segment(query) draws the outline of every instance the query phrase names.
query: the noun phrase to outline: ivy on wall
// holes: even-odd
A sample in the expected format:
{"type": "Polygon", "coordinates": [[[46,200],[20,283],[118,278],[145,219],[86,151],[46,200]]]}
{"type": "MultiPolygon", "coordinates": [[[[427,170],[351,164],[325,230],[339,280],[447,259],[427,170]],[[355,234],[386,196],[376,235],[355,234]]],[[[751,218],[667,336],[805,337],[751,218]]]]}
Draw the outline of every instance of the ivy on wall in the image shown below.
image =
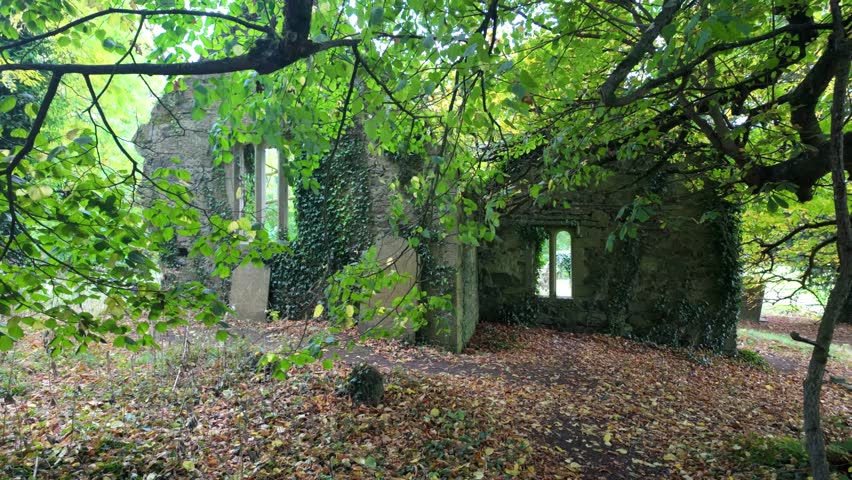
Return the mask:
{"type": "Polygon", "coordinates": [[[301,318],[312,309],[322,297],[326,279],[345,266],[357,261],[361,255],[372,243],[369,227],[370,211],[369,184],[365,139],[354,128],[341,138],[334,155],[325,155],[312,175],[316,183],[313,188],[297,181],[295,192],[298,235],[291,243],[291,252],[276,255],[271,261],[270,309],[287,318],[301,318]]]}
{"type": "Polygon", "coordinates": [[[608,291],[610,295],[604,309],[609,331],[612,335],[631,336],[633,327],[627,322],[631,303],[635,300],[636,288],[638,282],[641,246],[640,238],[619,242],[612,253],[615,259],[609,261],[618,268],[614,268],[609,280],[608,291]]]}
{"type": "Polygon", "coordinates": [[[738,208],[727,202],[720,202],[713,211],[716,218],[712,220],[714,244],[716,250],[713,254],[718,264],[718,270],[715,276],[717,292],[714,291],[717,307],[712,309],[705,303],[688,302],[681,296],[670,294],[662,296],[657,305],[658,324],[645,339],[658,343],[693,349],[705,349],[717,353],[734,353],[736,348],[735,341],[735,331],[740,305],[742,286],[739,261],[740,255],[740,218],[738,208]]]}

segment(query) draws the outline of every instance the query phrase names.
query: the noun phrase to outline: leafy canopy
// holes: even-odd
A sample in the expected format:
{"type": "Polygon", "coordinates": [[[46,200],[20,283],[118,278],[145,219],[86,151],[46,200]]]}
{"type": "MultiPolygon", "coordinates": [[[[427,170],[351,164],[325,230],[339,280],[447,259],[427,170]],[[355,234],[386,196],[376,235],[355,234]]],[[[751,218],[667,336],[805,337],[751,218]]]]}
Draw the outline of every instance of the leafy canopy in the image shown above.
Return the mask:
{"type": "MultiPolygon", "coordinates": [[[[828,40],[832,19],[824,3],[812,1],[562,1],[430,0],[367,2],[289,1],[194,1],[185,9],[168,0],[130,3],[0,0],[0,76],[11,91],[0,99],[0,114],[23,104],[28,122],[7,134],[22,141],[4,150],[2,167],[4,245],[0,253],[0,315],[13,315],[0,335],[0,349],[23,334],[18,324],[41,323],[58,332],[57,344],[79,346],[113,333],[124,346],[153,342],[149,331],[182,322],[191,308],[204,323],[215,324],[226,310],[204,286],[191,284],[164,291],[158,285],[155,246],[176,236],[196,234],[203,217],[216,228],[190,254],[214,256],[214,275],[226,276],[235,265],[267,259],[280,248],[264,232],[229,227],[232,222],[199,209],[180,182],[187,174],[176,169],[146,177],[127,138],[147,108],[137,114],[126,102],[146,105],[147,92],[158,93],[151,76],[165,77],[165,90],[187,88],[182,76],[211,74],[209,85],[194,84],[195,117],[214,109],[219,119],[211,138],[217,162],[230,162],[234,145],[267,143],[294,159],[294,179],[309,187],[320,157],[334,152],[336,139],[359,122],[375,150],[422,159],[416,175],[396,189],[394,224],[407,234],[412,247],[452,232],[471,245],[492,239],[506,206],[525,197],[546,205],[561,191],[589,187],[617,168],[642,177],[662,170],[695,189],[710,186],[735,199],[767,198],[809,200],[828,169],[827,115],[832,67],[839,56],[828,40]],[[89,299],[105,299],[106,315],[95,316],[80,307],[89,299]],[[421,216],[409,219],[404,202],[413,202],[421,216]],[[25,100],[24,87],[38,88],[40,98],[25,100]],[[239,242],[250,242],[254,249],[240,250],[239,242]]],[[[653,213],[654,199],[637,198],[642,214],[623,219],[618,238],[627,241],[653,213]]],[[[850,28],[848,5],[841,21],[850,28]]],[[[351,311],[342,304],[332,311],[351,311]]]]}

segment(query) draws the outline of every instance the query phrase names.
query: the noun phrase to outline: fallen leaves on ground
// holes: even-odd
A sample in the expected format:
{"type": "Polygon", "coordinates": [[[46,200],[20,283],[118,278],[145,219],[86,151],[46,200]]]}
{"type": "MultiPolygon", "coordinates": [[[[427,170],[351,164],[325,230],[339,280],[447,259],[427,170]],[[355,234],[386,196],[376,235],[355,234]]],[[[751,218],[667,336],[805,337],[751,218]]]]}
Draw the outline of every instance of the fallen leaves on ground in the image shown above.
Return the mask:
{"type": "MultiPolygon", "coordinates": [[[[578,335],[545,330],[482,324],[468,352],[453,355],[429,348],[374,341],[350,350],[338,350],[342,360],[326,371],[317,364],[291,372],[289,380],[277,381],[244,369],[244,356],[256,349],[268,350],[298,334],[299,322],[277,322],[266,332],[257,326],[245,336],[250,343],[215,344],[196,331],[184,352],[180,335],[164,341],[164,351],[133,354],[106,347],[58,363],[56,376],[34,338],[19,344],[19,352],[30,346],[35,353],[4,356],[0,365],[9,402],[0,401],[0,477],[31,479],[38,463],[38,478],[140,478],[352,479],[667,478],[771,478],[778,473],[743,461],[737,443],[747,436],[799,436],[802,372],[787,374],[762,371],[732,360],[658,348],[604,335],[578,335]],[[334,393],[352,363],[364,360],[378,365],[387,378],[385,400],[378,408],[358,407],[334,393]]],[[[828,437],[836,440],[850,437],[850,394],[826,384],[823,406],[828,437]]],[[[322,328],[313,321],[311,331],[322,328]]]]}

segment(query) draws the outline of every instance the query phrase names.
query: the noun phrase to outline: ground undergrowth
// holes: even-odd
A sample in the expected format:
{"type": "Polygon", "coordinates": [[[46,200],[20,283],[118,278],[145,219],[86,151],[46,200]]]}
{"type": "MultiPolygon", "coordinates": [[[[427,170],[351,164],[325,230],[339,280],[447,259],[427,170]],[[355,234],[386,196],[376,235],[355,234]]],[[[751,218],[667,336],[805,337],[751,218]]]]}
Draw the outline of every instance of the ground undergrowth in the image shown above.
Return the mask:
{"type": "MultiPolygon", "coordinates": [[[[247,359],[258,351],[271,351],[303,331],[304,324],[280,322],[266,326],[246,326],[235,331],[244,337],[216,343],[213,332],[191,331],[160,338],[162,349],[137,352],[102,346],[82,355],[50,359],[38,335],[31,335],[0,359],[0,479],[69,479],[82,478],[337,479],[676,478],[806,478],[806,459],[799,454],[802,369],[781,372],[740,361],[660,348],[600,335],[577,335],[544,330],[483,324],[467,352],[456,357],[433,349],[370,341],[351,350],[342,349],[330,370],[319,362],[291,371],[288,380],[279,381],[253,371],[247,359]],[[334,392],[353,363],[365,360],[378,366],[386,376],[386,396],[377,408],[358,407],[334,392]]],[[[836,385],[826,385],[824,411],[827,436],[837,447],[852,436],[852,394],[836,385]]],[[[830,371],[849,369],[849,365],[832,363],[830,371]]]]}

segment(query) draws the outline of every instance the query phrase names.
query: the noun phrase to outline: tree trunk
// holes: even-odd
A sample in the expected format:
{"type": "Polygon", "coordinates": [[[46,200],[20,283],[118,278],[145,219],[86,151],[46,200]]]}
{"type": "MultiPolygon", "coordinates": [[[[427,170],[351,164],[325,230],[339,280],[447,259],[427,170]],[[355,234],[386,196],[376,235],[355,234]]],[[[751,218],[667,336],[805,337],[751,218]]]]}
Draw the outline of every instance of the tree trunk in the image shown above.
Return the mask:
{"type": "Polygon", "coordinates": [[[825,451],[825,442],[821,427],[820,401],[823,379],[833,332],[838,318],[844,315],[848,315],[847,304],[852,286],[852,268],[841,266],[841,272],[829,297],[827,306],[820,325],[811,358],[809,363],[807,376],[804,382],[803,391],[804,396],[803,401],[804,428],[806,436],[806,449],[810,457],[812,477],[816,480],[829,480],[829,468],[825,451]]]}
{"type": "Polygon", "coordinates": [[[852,325],[852,294],[851,294],[847,301],[846,310],[846,315],[845,315],[838,319],[839,323],[852,325]]]}
{"type": "Polygon", "coordinates": [[[846,189],[846,179],[843,162],[843,131],[844,103],[847,92],[852,51],[843,28],[839,0],[830,0],[834,27],[833,35],[838,54],[835,66],[835,81],[831,114],[831,157],[832,179],[838,234],[837,246],[840,262],[840,271],[835,285],[830,294],[827,306],[819,327],[803,388],[803,409],[806,446],[810,459],[813,480],[829,480],[829,467],[826,457],[824,436],[821,428],[820,401],[823,378],[835,325],[841,319],[847,319],[850,313],[848,309],[852,287],[852,233],[846,189]]]}

